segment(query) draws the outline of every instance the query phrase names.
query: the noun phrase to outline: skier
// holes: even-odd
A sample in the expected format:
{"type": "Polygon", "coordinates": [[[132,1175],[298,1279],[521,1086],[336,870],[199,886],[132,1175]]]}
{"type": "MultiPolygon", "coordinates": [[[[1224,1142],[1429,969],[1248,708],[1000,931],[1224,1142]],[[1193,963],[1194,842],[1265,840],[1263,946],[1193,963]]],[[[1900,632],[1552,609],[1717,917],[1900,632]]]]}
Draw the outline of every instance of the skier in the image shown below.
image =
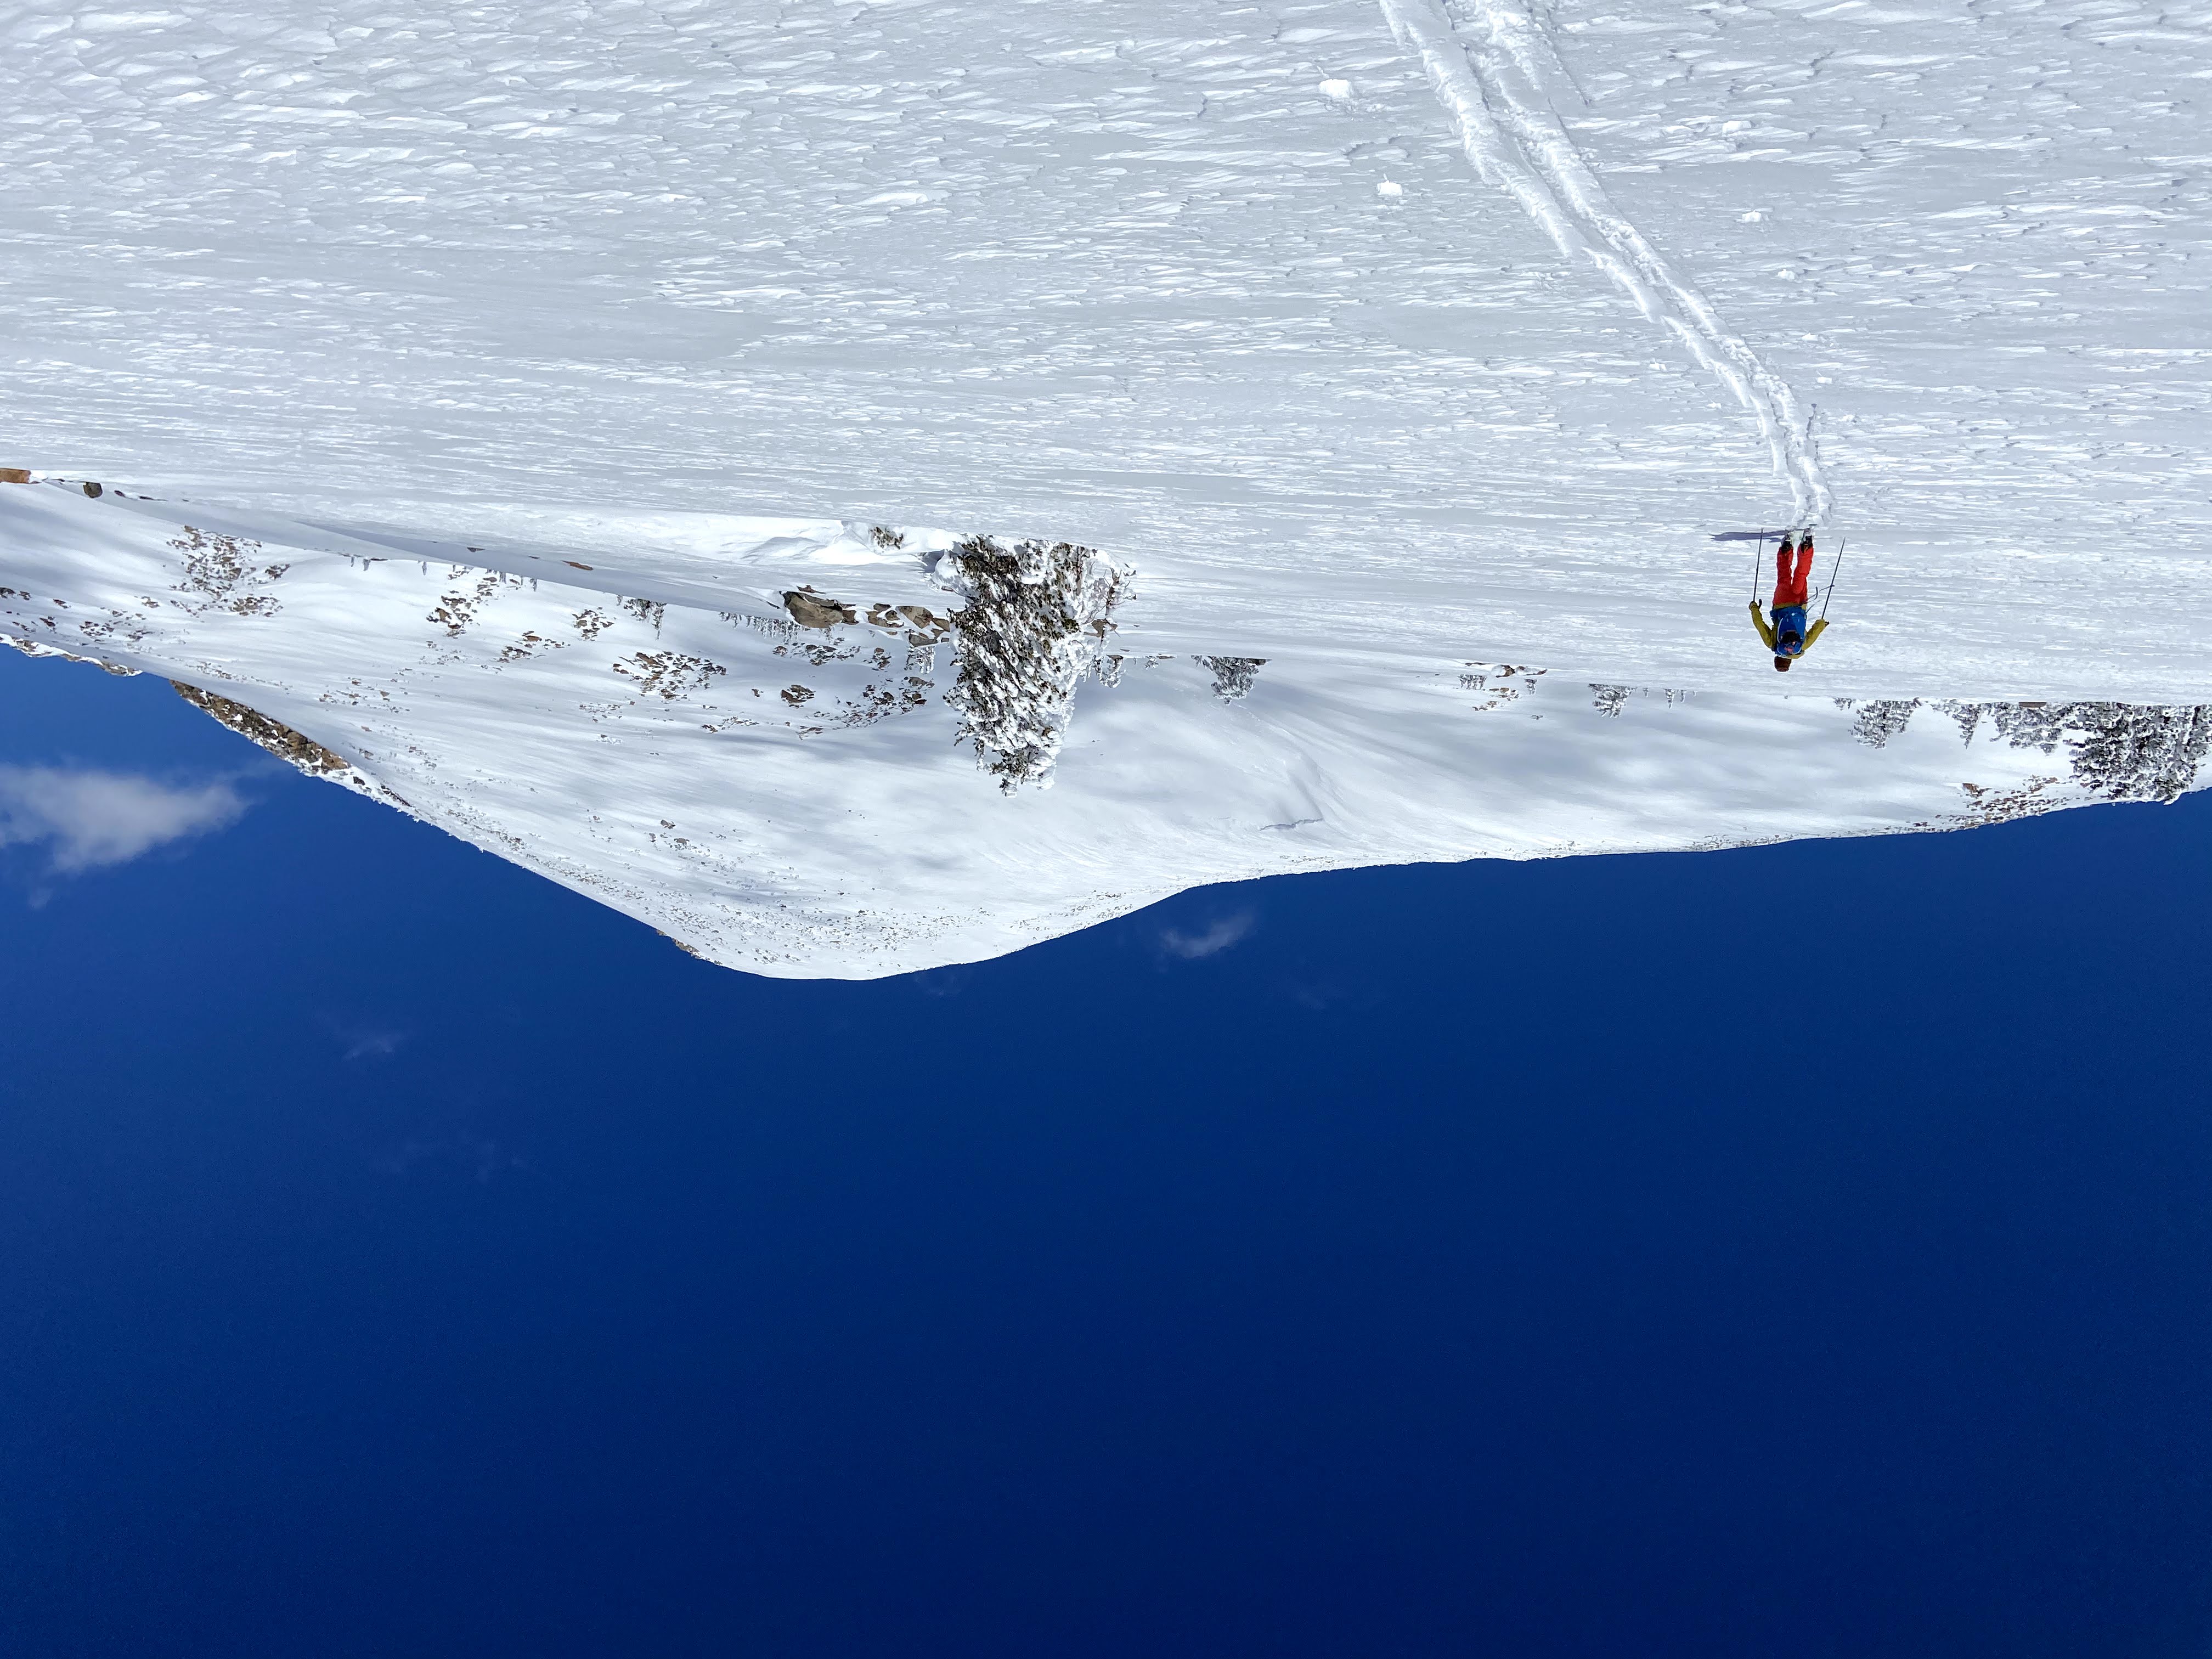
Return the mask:
{"type": "Polygon", "coordinates": [[[1760,615],[1760,604],[1754,599],[1749,602],[1752,618],[1764,642],[1774,653],[1774,666],[1778,672],[1788,672],[1793,659],[1808,651],[1826,628],[1825,619],[1807,628],[1808,584],[1814,558],[1814,536],[1808,529],[1797,541],[1793,570],[1791,536],[1786,532],[1778,553],[1777,583],[1772,597],[1772,625],[1760,615]]]}

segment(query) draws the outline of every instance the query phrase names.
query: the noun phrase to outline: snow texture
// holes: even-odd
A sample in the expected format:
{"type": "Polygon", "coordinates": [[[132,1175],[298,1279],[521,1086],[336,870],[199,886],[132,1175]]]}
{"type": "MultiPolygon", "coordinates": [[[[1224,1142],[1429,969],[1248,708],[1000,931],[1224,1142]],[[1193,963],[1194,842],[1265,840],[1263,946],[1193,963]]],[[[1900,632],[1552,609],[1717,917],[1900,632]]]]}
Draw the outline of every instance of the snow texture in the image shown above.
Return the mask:
{"type": "Polygon", "coordinates": [[[648,919],[715,959],[775,973],[877,973],[1000,951],[1208,879],[1388,860],[1685,846],[1978,822],[2055,804],[2191,787],[2209,662],[2212,308],[2207,306],[2212,4],[2092,0],[1790,0],[1686,6],[1651,0],[1273,0],[1212,9],[1142,0],[784,0],[775,6],[507,0],[434,14],[219,0],[191,9],[0,9],[0,331],[9,467],[110,489],[0,488],[0,629],[30,646],[170,675],[245,735],[648,919]],[[1742,532],[1811,523],[1846,562],[1821,645],[1780,684],[1745,616],[1768,577],[1742,532]],[[1928,706],[1983,710],[1963,745],[1928,706]]]}

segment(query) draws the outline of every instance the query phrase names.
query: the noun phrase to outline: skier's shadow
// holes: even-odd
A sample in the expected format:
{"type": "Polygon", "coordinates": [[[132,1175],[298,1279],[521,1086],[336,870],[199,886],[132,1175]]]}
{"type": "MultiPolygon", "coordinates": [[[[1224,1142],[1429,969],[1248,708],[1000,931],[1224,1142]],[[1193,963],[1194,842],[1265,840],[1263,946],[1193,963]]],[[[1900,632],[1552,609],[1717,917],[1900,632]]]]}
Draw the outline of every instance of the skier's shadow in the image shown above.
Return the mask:
{"type": "Polygon", "coordinates": [[[1733,531],[1712,533],[1709,538],[1711,541],[1724,543],[1735,543],[1748,540],[1763,540],[1773,538],[1779,532],[1771,531],[1733,531]]]}

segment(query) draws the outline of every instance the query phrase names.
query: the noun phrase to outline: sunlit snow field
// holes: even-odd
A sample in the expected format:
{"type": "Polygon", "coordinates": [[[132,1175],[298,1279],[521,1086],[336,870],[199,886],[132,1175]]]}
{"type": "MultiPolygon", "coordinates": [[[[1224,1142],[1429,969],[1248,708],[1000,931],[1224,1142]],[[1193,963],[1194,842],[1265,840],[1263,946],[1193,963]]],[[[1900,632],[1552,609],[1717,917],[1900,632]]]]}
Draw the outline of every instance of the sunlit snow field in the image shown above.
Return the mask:
{"type": "Polygon", "coordinates": [[[1806,453],[1859,558],[1826,673],[1840,695],[2191,700],[2212,694],[2197,641],[2210,622],[2198,584],[2173,580],[2208,528],[2207,167],[2200,110],[2212,39],[2203,7],[2091,3],[1679,5],[1567,0],[1528,15],[1484,0],[1279,0],[1228,9],[1118,0],[1085,3],[495,4],[422,18],[281,1],[185,11],[16,8],[8,23],[0,325],[12,464],[180,497],[475,537],[474,510],[547,505],[835,518],[1083,543],[1145,573],[1129,617],[1155,650],[1271,657],[1345,650],[1541,664],[1591,679],[1705,688],[1766,672],[1729,599],[1738,576],[1709,535],[1787,522],[1804,490],[1772,472],[1761,412],[1819,410],[1806,453]],[[1741,342],[1766,378],[1749,408],[1687,349],[1691,336],[1741,342]],[[1620,276],[1638,240],[1663,258],[1670,285],[1620,276]],[[1468,75],[1495,112],[1496,140],[1466,131],[1468,75]],[[1446,86],[1421,54],[1439,44],[1471,66],[1446,86]]]}

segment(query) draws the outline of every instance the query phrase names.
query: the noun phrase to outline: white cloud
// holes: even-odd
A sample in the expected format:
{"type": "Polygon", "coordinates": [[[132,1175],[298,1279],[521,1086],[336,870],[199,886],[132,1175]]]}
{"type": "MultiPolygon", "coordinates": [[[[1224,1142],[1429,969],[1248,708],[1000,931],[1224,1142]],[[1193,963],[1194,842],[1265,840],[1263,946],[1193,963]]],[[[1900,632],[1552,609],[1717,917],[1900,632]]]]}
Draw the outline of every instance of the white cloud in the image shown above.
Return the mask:
{"type": "Polygon", "coordinates": [[[410,1035],[404,1031],[325,1017],[321,1024],[344,1046],[343,1058],[349,1062],[362,1059],[384,1059],[393,1055],[410,1035]]]}
{"type": "Polygon", "coordinates": [[[1188,934],[1175,929],[1164,929],[1160,935],[1161,945],[1170,954],[1188,960],[1202,959],[1229,949],[1249,934],[1255,925],[1255,916],[1248,911],[1213,921],[1201,932],[1188,934]]]}
{"type": "Polygon", "coordinates": [[[137,775],[87,769],[0,766],[0,845],[50,844],[53,872],[72,873],[130,861],[168,842],[228,827],[243,815],[247,806],[227,781],[176,788],[137,775]]]}

